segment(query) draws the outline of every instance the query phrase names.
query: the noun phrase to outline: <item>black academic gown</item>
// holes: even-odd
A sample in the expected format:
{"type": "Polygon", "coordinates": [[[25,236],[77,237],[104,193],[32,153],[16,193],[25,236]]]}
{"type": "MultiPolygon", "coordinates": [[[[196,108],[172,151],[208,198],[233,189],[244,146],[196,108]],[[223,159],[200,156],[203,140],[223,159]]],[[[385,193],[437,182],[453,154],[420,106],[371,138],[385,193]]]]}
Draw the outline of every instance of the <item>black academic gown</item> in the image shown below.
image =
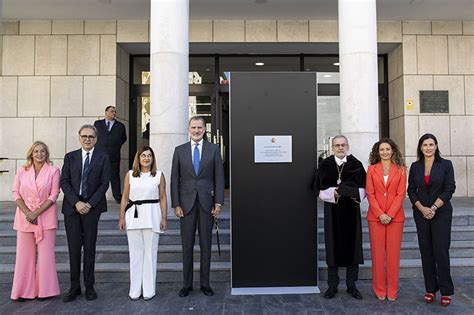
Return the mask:
{"type": "MultiPolygon", "coordinates": [[[[326,202],[324,204],[324,219],[326,262],[328,266],[348,267],[349,265],[364,264],[362,246],[362,229],[360,208],[359,203],[350,198],[342,195],[338,200],[337,204],[326,202]]],[[[359,188],[365,188],[366,177],[366,173],[361,162],[351,155],[349,155],[343,169],[341,177],[341,182],[345,184],[347,190],[353,188],[352,194],[359,195],[359,188]]],[[[337,165],[333,155],[323,160],[317,171],[314,186],[316,194],[323,190],[333,187],[338,187],[337,181],[338,177],[337,165]]]]}

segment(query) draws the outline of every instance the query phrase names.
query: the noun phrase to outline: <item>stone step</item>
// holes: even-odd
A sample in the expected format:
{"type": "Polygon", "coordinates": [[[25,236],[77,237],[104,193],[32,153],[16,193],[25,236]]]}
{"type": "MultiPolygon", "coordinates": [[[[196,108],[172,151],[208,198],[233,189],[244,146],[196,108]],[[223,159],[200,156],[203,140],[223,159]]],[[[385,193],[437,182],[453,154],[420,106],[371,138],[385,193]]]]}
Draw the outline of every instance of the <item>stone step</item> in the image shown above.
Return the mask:
{"type": "MultiPolygon", "coordinates": [[[[452,241],[450,249],[450,258],[470,258],[474,257],[474,241],[452,241]]],[[[417,241],[413,242],[402,242],[402,247],[400,253],[400,259],[420,259],[420,255],[419,246],[417,241]]],[[[368,243],[363,243],[363,253],[365,259],[371,259],[370,243],[366,242],[368,243]]],[[[320,243],[318,246],[318,260],[325,260],[326,256],[324,245],[320,243]]]]}
{"type": "MultiPolygon", "coordinates": [[[[126,233],[118,230],[99,230],[98,233],[97,245],[128,245],[127,240],[126,233]]],[[[160,235],[160,244],[165,245],[177,245],[181,244],[180,230],[175,229],[171,229],[160,235]]],[[[12,246],[16,245],[16,231],[12,230],[8,230],[6,231],[0,231],[0,246],[12,246]]],[[[230,244],[230,229],[219,229],[220,244],[230,244]]],[[[67,246],[67,241],[65,230],[60,229],[57,232],[56,245],[61,246],[67,246]]],[[[214,230],[212,240],[213,244],[217,244],[217,241],[214,230]]],[[[199,243],[199,238],[196,234],[196,243],[199,243]]]]}
{"type": "MultiPolygon", "coordinates": [[[[129,250],[128,245],[98,245],[96,249],[96,263],[129,263],[129,250]]],[[[182,262],[182,250],[181,245],[162,245],[160,244],[158,248],[158,262],[182,262]]],[[[230,262],[230,245],[223,244],[221,247],[221,255],[219,256],[217,244],[212,246],[211,261],[216,262],[230,262]]],[[[3,264],[15,263],[16,251],[16,246],[2,246],[0,249],[0,262],[3,264]]],[[[56,246],[55,250],[56,262],[59,263],[69,263],[68,249],[67,246],[56,246]]],[[[200,250],[198,244],[194,248],[194,261],[200,261],[200,250]]]]}
{"type": "MultiPolygon", "coordinates": [[[[126,233],[118,230],[99,230],[97,244],[100,245],[127,245],[126,233]]],[[[470,226],[452,226],[451,239],[453,241],[474,241],[474,226],[468,225],[470,226]]],[[[176,229],[170,229],[160,236],[160,244],[165,245],[177,245],[181,244],[180,231],[176,229]]],[[[16,243],[16,231],[12,230],[4,230],[0,232],[0,246],[14,246],[16,243]]],[[[403,242],[417,242],[416,227],[405,227],[403,234],[403,242]]],[[[221,244],[230,244],[230,229],[220,229],[219,232],[221,244]]],[[[57,230],[56,244],[62,246],[67,245],[65,231],[61,229],[57,230]]],[[[318,228],[318,243],[324,243],[324,228],[318,228]]],[[[368,228],[362,228],[363,236],[363,242],[368,243],[369,241],[368,228]]],[[[215,233],[213,231],[213,244],[217,244],[215,233]]],[[[196,244],[198,241],[198,237],[196,234],[196,244]]]]}
{"type": "MultiPolygon", "coordinates": [[[[462,226],[469,225],[474,226],[474,206],[470,208],[455,209],[453,212],[453,217],[452,226],[462,226]]],[[[110,210],[102,214],[99,223],[99,230],[110,229],[117,229],[118,225],[119,212],[117,207],[114,207],[110,210]]],[[[0,214],[0,231],[12,229],[14,217],[14,208],[12,210],[6,213],[5,212],[0,214]]],[[[223,229],[230,229],[230,214],[229,210],[223,210],[219,219],[219,227],[223,229]]],[[[174,216],[174,214],[168,214],[168,229],[179,229],[179,219],[174,216]]],[[[413,215],[413,211],[410,209],[406,209],[405,214],[406,218],[404,226],[407,227],[415,226],[413,215]]],[[[323,208],[320,208],[318,212],[318,227],[324,227],[323,208]]],[[[60,229],[64,229],[64,217],[62,213],[58,213],[59,225],[60,229]]],[[[366,212],[362,211],[362,226],[367,228],[366,212]]]]}
{"type": "MultiPolygon", "coordinates": [[[[122,262],[129,263],[129,254],[128,245],[98,245],[96,251],[96,263],[118,263],[122,262]]],[[[182,254],[181,245],[160,245],[158,249],[158,261],[163,262],[182,262],[182,254]]],[[[470,258],[474,257],[474,242],[470,241],[452,241],[451,244],[450,254],[451,258],[470,258]]],[[[401,259],[420,259],[420,255],[418,242],[403,242],[400,255],[401,259]]],[[[218,262],[230,262],[230,245],[224,244],[221,247],[221,254],[219,257],[217,245],[212,246],[211,261],[218,262]]],[[[16,246],[3,246],[0,250],[0,262],[4,264],[15,263],[16,246]]],[[[55,250],[57,263],[68,263],[69,259],[67,246],[56,246],[55,250]]],[[[318,246],[318,260],[325,260],[326,255],[324,246],[321,242],[318,246]]],[[[363,245],[364,259],[371,259],[370,244],[365,242],[363,245]]],[[[195,253],[194,257],[195,261],[199,261],[200,254],[200,250],[197,244],[194,249],[195,253]]]]}
{"type": "MultiPolygon", "coordinates": [[[[118,225],[119,217],[118,213],[111,213],[107,212],[102,214],[99,222],[99,230],[111,230],[118,229],[118,225]]],[[[0,231],[12,229],[13,228],[14,214],[0,214],[0,231]]],[[[167,221],[168,229],[179,229],[180,224],[178,219],[174,215],[170,215],[167,221]]],[[[228,214],[225,216],[221,216],[219,219],[219,228],[224,229],[229,229],[230,225],[230,219],[228,214]]],[[[64,218],[62,214],[58,214],[59,229],[64,229],[64,218]]]]}
{"type": "MultiPolygon", "coordinates": [[[[129,263],[129,253],[127,245],[98,245],[96,253],[96,263],[116,263],[120,262],[129,263]]],[[[182,253],[180,245],[159,245],[158,261],[163,262],[182,262],[182,253]]],[[[451,258],[470,258],[474,257],[474,243],[470,241],[452,241],[450,253],[451,258]]],[[[401,259],[420,259],[419,247],[417,242],[403,242],[400,255],[401,259]]],[[[211,261],[218,262],[230,262],[230,245],[221,245],[221,254],[219,257],[217,245],[213,245],[211,256],[211,261]]],[[[4,264],[12,264],[15,262],[16,246],[3,246],[0,250],[0,261],[4,264]]],[[[67,246],[56,246],[56,263],[68,263],[69,260],[67,246]]],[[[364,243],[363,245],[364,259],[371,259],[370,244],[364,243]]],[[[325,260],[326,255],[323,243],[318,245],[318,259],[325,260]]],[[[196,245],[194,251],[195,251],[194,260],[199,262],[200,256],[199,246],[196,245]]]]}
{"type": "MultiPolygon", "coordinates": [[[[129,263],[97,263],[95,267],[95,274],[96,282],[110,282],[114,283],[121,282],[129,282],[129,263]]],[[[157,268],[157,282],[182,282],[182,263],[158,263],[157,268]]],[[[451,258],[451,273],[453,277],[474,277],[474,258],[451,258]]],[[[418,259],[401,259],[399,279],[416,278],[422,279],[421,261],[418,259]]],[[[231,266],[230,262],[213,262],[211,265],[211,282],[230,281],[230,273],[231,266]]],[[[11,283],[13,278],[14,264],[0,264],[0,283],[11,283]]],[[[366,260],[364,265],[360,265],[359,279],[364,280],[372,279],[371,264],[371,260],[366,260]]],[[[67,283],[69,278],[69,265],[64,263],[56,264],[60,281],[67,283]]],[[[327,279],[327,267],[324,261],[319,261],[319,280],[323,281],[327,279]]],[[[194,263],[194,281],[199,281],[199,263],[194,263]]],[[[345,272],[340,272],[341,279],[344,279],[345,272]]]]}

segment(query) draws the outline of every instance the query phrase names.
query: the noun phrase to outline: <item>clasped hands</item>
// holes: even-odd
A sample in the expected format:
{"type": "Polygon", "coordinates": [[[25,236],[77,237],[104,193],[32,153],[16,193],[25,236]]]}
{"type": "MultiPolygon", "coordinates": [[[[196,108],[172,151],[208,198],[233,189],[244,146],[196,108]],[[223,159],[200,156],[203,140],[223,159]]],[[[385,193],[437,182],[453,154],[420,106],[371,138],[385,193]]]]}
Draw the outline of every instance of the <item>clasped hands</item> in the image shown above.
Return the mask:
{"type": "Polygon", "coordinates": [[[78,201],[75,205],[76,211],[80,214],[86,214],[91,210],[92,206],[88,203],[80,201],[78,201]]]}
{"type": "Polygon", "coordinates": [[[424,218],[430,220],[435,216],[436,212],[437,211],[432,208],[426,207],[423,207],[422,213],[424,218]]]}
{"type": "Polygon", "coordinates": [[[385,213],[381,215],[380,214],[379,219],[380,223],[385,224],[383,225],[388,225],[392,220],[392,218],[386,214],[385,213]]]}
{"type": "Polygon", "coordinates": [[[37,211],[29,211],[25,216],[26,220],[31,224],[37,225],[38,224],[37,219],[39,215],[39,212],[37,211]]]}

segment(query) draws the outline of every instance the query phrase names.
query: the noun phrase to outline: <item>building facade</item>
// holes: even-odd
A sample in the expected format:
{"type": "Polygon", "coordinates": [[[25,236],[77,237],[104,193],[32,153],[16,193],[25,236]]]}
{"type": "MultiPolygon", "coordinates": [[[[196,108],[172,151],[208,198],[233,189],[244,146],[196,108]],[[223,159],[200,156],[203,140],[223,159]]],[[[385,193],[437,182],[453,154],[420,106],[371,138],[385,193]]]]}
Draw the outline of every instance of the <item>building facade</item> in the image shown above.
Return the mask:
{"type": "MultiPolygon", "coordinates": [[[[126,19],[110,20],[77,19],[73,20],[45,19],[1,20],[0,29],[0,158],[0,187],[0,200],[11,200],[11,188],[16,170],[25,162],[26,151],[33,141],[42,140],[48,143],[53,163],[61,168],[64,153],[79,147],[77,132],[82,124],[91,123],[102,116],[106,105],[116,104],[118,118],[128,127],[128,133],[134,135],[133,148],[147,141],[146,125],[141,122],[146,119],[146,99],[142,99],[137,107],[134,82],[139,80],[141,85],[146,85],[149,79],[146,74],[150,69],[147,53],[151,36],[149,19],[133,20],[126,19]]],[[[416,147],[419,136],[429,131],[438,137],[440,150],[445,157],[453,161],[456,174],[456,196],[474,196],[474,20],[429,20],[417,21],[393,20],[377,21],[377,40],[380,56],[386,59],[387,66],[379,74],[388,89],[387,123],[381,122],[388,131],[388,135],[399,144],[409,164],[416,159],[416,147]],[[443,113],[426,113],[420,110],[420,91],[448,91],[450,109],[443,113]]],[[[253,19],[225,20],[217,18],[189,21],[190,68],[195,67],[191,58],[218,56],[227,47],[241,47],[236,55],[260,51],[259,56],[271,56],[307,54],[337,57],[338,20],[278,19],[253,19]]],[[[129,168],[130,145],[128,141],[122,148],[122,174],[129,168]]],[[[190,69],[190,84],[197,85],[206,75],[190,69]]],[[[225,86],[225,78],[218,73],[213,80],[225,86]]],[[[215,109],[210,108],[209,117],[216,114],[215,109]]],[[[190,98],[190,103],[196,102],[196,98],[190,98]]],[[[306,71],[304,67],[294,71],[306,71]]],[[[216,134],[210,129],[210,137],[216,134]]]]}

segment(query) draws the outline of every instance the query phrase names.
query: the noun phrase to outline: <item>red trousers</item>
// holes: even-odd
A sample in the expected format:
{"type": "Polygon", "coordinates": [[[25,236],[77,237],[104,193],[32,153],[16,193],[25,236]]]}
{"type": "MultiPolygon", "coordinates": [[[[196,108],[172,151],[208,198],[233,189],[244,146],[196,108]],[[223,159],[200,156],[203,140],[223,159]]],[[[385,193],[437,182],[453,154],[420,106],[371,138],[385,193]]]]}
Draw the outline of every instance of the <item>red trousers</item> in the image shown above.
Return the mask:
{"type": "Polygon", "coordinates": [[[371,247],[372,265],[372,278],[373,291],[377,297],[397,298],[399,275],[400,257],[400,253],[403,230],[403,222],[392,222],[385,226],[381,222],[368,221],[371,247]]]}

